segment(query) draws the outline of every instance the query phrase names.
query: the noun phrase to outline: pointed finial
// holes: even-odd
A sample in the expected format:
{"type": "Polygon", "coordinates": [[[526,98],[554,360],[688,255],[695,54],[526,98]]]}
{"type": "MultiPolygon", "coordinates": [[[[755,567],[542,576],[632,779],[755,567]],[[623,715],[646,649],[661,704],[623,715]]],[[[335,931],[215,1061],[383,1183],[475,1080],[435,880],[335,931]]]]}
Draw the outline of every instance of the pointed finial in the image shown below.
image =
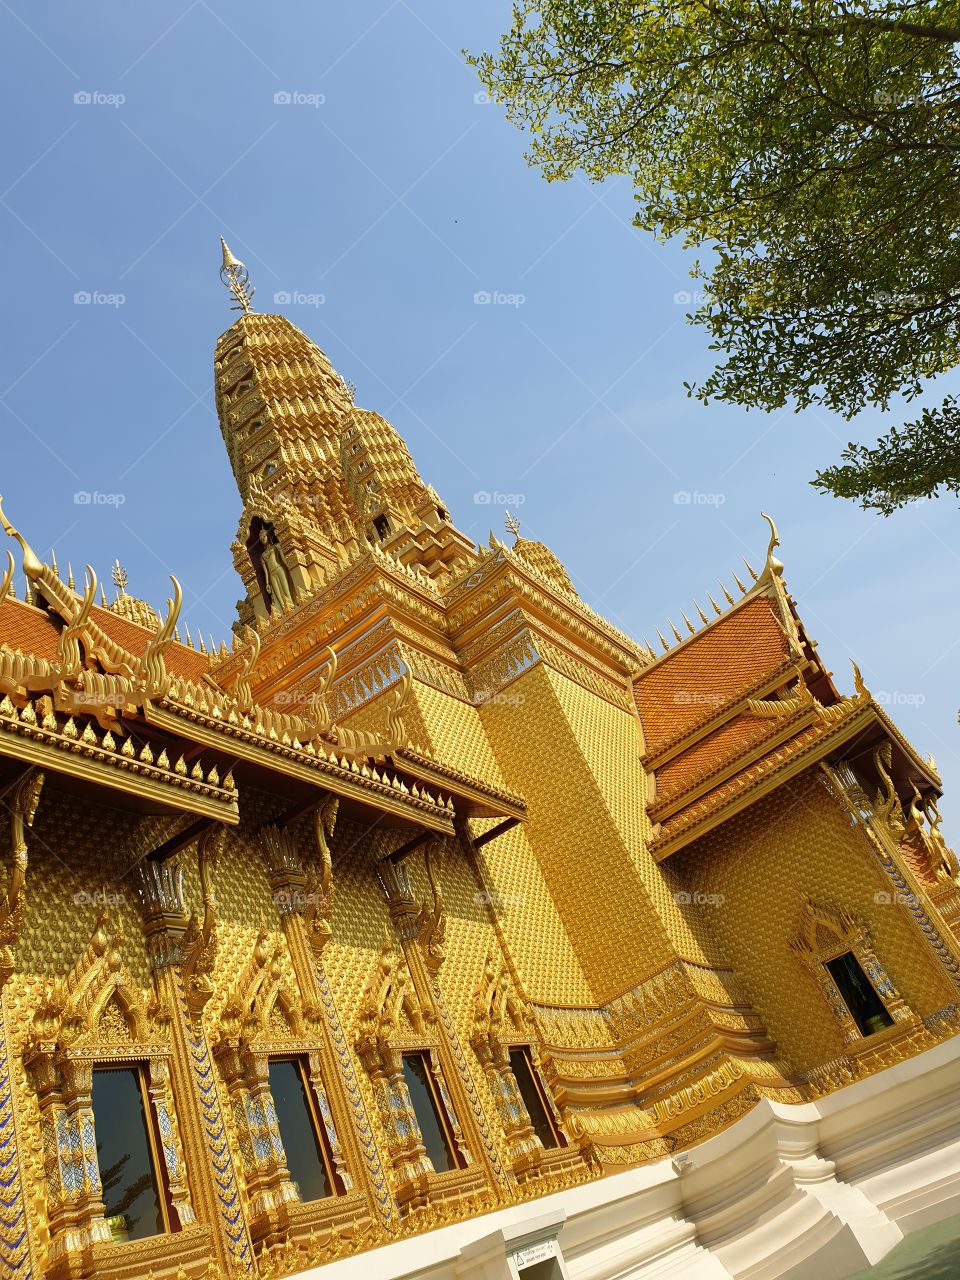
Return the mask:
{"type": "Polygon", "coordinates": [[[117,588],[120,595],[125,595],[127,585],[129,580],[127,572],[121,565],[118,558],[113,565],[111,573],[112,580],[117,588]]]}
{"type": "Polygon", "coordinates": [[[770,536],[763,573],[764,577],[782,575],[784,565],[774,554],[775,549],[781,544],[774,520],[767,513],[761,512],[761,516],[767,523],[770,529],[770,536]]]}
{"type": "Polygon", "coordinates": [[[670,646],[664,638],[662,634],[658,628],[657,630],[657,634],[664,651],[665,652],[669,652],[670,646]]]}
{"type": "Polygon", "coordinates": [[[734,599],[722,581],[718,580],[719,584],[727,602],[731,606],[735,603],[734,599]]]}
{"type": "Polygon", "coordinates": [[[691,636],[695,634],[695,628],[683,610],[681,610],[681,616],[691,636]]]}
{"type": "Polygon", "coordinates": [[[72,568],[72,563],[68,560],[68,574],[67,585],[70,590],[75,589],[75,580],[72,568]]]}
{"type": "Polygon", "coordinates": [[[857,663],[851,659],[851,664],[853,668],[854,682],[855,691],[858,697],[862,700],[867,700],[871,697],[866,685],[859,667],[857,663]]]}
{"type": "Polygon", "coordinates": [[[221,235],[222,263],[219,274],[221,279],[237,301],[230,309],[241,310],[248,314],[252,312],[252,299],[256,290],[249,284],[249,276],[246,266],[234,256],[221,235]]]}
{"type": "Polygon", "coordinates": [[[695,599],[694,603],[698,612],[699,616],[701,620],[704,624],[708,624],[709,620],[707,616],[697,601],[695,599]]]}
{"type": "Polygon", "coordinates": [[[103,608],[107,608],[108,606],[102,582],[101,581],[100,588],[100,606],[103,608]]]}
{"type": "Polygon", "coordinates": [[[519,521],[508,509],[505,513],[505,524],[508,531],[514,536],[515,540],[519,539],[521,526],[519,521]]]}
{"type": "Polygon", "coordinates": [[[736,573],[734,571],[733,576],[735,583],[741,592],[742,594],[746,594],[746,588],[736,573]]]}
{"type": "Polygon", "coordinates": [[[671,619],[668,618],[668,622],[670,627],[677,642],[682,642],[682,636],[671,619]]]}
{"type": "Polygon", "coordinates": [[[51,548],[51,567],[56,578],[59,580],[60,577],[59,568],[56,557],[55,549],[51,548]]]}
{"type": "Polygon", "coordinates": [[[748,560],[744,557],[742,557],[744,563],[752,580],[756,583],[759,579],[758,575],[748,560]]]}
{"type": "Polygon", "coordinates": [[[708,591],[708,599],[717,616],[721,616],[722,612],[721,608],[710,593],[708,591]]]}

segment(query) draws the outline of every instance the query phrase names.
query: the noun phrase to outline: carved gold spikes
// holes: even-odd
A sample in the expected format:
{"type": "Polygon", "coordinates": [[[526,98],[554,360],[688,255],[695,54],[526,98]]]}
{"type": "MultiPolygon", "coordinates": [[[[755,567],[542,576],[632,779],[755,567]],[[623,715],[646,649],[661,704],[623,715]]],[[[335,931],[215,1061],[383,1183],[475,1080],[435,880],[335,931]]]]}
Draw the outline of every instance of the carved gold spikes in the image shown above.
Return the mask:
{"type": "Polygon", "coordinates": [[[661,644],[664,652],[669,652],[670,647],[659,629],[657,629],[657,634],[661,644]]]}
{"type": "Polygon", "coordinates": [[[694,635],[695,633],[695,628],[683,610],[681,610],[681,616],[688,630],[689,634],[694,635]]]}
{"type": "Polygon", "coordinates": [[[705,625],[709,623],[709,619],[697,601],[694,601],[694,603],[701,621],[705,625]]]}
{"type": "Polygon", "coordinates": [[[759,576],[753,568],[749,561],[743,556],[743,562],[751,579],[755,582],[759,582],[759,576]]]}
{"type": "Polygon", "coordinates": [[[7,567],[0,581],[0,605],[5,600],[10,592],[15,570],[15,561],[12,552],[8,549],[6,553],[7,557],[7,567]]]}
{"type": "Polygon", "coordinates": [[[24,890],[28,860],[28,848],[26,838],[26,828],[31,827],[35,817],[44,780],[43,771],[31,768],[15,783],[9,802],[11,867],[5,896],[0,906],[0,987],[6,982],[15,967],[13,948],[19,940],[25,907],[24,890]]]}
{"type": "Polygon", "coordinates": [[[677,642],[682,642],[683,637],[672,621],[672,620],[668,618],[668,623],[677,642]]]}
{"type": "Polygon", "coordinates": [[[746,594],[747,589],[742,582],[735,571],[732,575],[736,585],[742,594],[746,594]]]}
{"type": "Polygon", "coordinates": [[[721,616],[722,612],[721,608],[710,593],[708,591],[708,599],[716,615],[721,616]]]}
{"type": "Polygon", "coordinates": [[[718,580],[720,587],[728,605],[732,606],[736,602],[723,582],[718,580]]]}
{"type": "Polygon", "coordinates": [[[72,564],[68,559],[68,568],[67,585],[70,590],[75,590],[75,580],[72,568],[72,564]]]}

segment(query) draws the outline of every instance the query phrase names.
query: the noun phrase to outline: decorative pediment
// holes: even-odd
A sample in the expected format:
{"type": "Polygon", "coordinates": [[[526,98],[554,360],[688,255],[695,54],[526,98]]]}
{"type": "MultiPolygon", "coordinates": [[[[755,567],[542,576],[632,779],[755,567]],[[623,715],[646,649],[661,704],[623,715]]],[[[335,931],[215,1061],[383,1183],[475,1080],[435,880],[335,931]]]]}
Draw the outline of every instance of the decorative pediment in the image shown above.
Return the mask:
{"type": "Polygon", "coordinates": [[[108,905],[99,914],[90,942],[69,972],[48,986],[33,1021],[32,1046],[38,1049],[75,1049],[103,1045],[105,1033],[110,1042],[147,1043],[151,1037],[151,1017],[142,993],[129,977],[123,964],[121,950],[124,936],[121,922],[108,905]]]}
{"type": "Polygon", "coordinates": [[[482,980],[473,997],[471,1043],[478,1054],[502,1048],[504,1044],[517,1037],[530,1036],[532,1022],[526,1007],[513,990],[511,976],[502,956],[498,961],[491,952],[485,962],[482,980]]]}
{"type": "Polygon", "coordinates": [[[235,1042],[246,1047],[258,1041],[288,1038],[302,1040],[306,1033],[306,1020],[296,989],[286,982],[283,960],[284,942],[261,926],[250,956],[228,998],[220,1017],[221,1041],[235,1042]]]}
{"type": "Polygon", "coordinates": [[[808,898],[801,914],[800,926],[797,934],[791,942],[791,947],[804,962],[810,965],[817,965],[845,951],[869,944],[869,937],[866,925],[851,914],[808,898]]]}
{"type": "Polygon", "coordinates": [[[383,946],[362,998],[358,1022],[357,1049],[366,1062],[382,1061],[390,1053],[394,1042],[413,1039],[421,1040],[429,1034],[428,1025],[432,1013],[423,1009],[416,995],[405,962],[395,949],[389,932],[385,930],[383,946]]]}

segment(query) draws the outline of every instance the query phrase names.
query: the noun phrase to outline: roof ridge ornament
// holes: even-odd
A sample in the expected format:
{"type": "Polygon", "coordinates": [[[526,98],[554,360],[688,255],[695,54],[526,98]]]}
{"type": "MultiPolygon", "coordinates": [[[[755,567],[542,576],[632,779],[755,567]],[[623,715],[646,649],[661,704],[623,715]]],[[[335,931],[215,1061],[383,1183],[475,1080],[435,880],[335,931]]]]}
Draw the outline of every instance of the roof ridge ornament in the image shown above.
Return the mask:
{"type": "Polygon", "coordinates": [[[234,256],[222,235],[220,239],[222,250],[222,263],[219,273],[221,279],[236,300],[231,309],[243,311],[246,315],[252,313],[252,300],[256,290],[249,282],[249,273],[244,263],[234,256]]]}
{"type": "Polygon", "coordinates": [[[774,554],[776,548],[780,546],[779,534],[773,518],[765,512],[760,512],[761,516],[767,523],[770,529],[770,538],[766,554],[764,567],[759,580],[776,576],[781,576],[784,568],[783,564],[774,554]]]}

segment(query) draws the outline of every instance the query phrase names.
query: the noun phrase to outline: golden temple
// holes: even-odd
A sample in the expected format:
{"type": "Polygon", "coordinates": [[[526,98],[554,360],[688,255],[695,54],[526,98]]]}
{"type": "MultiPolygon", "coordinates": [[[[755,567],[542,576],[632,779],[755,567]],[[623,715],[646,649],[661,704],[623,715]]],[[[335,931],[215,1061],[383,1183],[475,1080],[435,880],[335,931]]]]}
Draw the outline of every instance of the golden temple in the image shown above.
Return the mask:
{"type": "MultiPolygon", "coordinates": [[[[405,1241],[665,1161],[682,1171],[686,1154],[767,1102],[799,1109],[941,1046],[960,1031],[960,871],[940,832],[940,779],[873,699],[855,667],[845,694],[826,671],[787,588],[772,520],[763,564],[654,648],[630,639],[584,604],[552,550],[519,534],[478,547],[462,533],[388,421],[360,407],[322,351],[285,317],[256,313],[245,269],[224,244],[222,273],[240,314],[215,345],[219,421],[243,507],[231,554],[244,588],[230,649],[180,636],[178,583],[161,615],[132,595],[118,563],[111,605],[88,567],[81,590],[35,553],[9,504],[1,522],[16,544],[0,587],[0,784],[9,825],[0,925],[0,1277],[283,1277],[405,1241]],[[18,562],[27,598],[13,594],[18,562]]],[[[512,1265],[531,1280],[550,1273],[520,1249],[512,1265]]],[[[496,1274],[463,1262],[457,1276],[496,1274]]],[[[627,1275],[582,1265],[575,1275],[627,1275]]]]}

